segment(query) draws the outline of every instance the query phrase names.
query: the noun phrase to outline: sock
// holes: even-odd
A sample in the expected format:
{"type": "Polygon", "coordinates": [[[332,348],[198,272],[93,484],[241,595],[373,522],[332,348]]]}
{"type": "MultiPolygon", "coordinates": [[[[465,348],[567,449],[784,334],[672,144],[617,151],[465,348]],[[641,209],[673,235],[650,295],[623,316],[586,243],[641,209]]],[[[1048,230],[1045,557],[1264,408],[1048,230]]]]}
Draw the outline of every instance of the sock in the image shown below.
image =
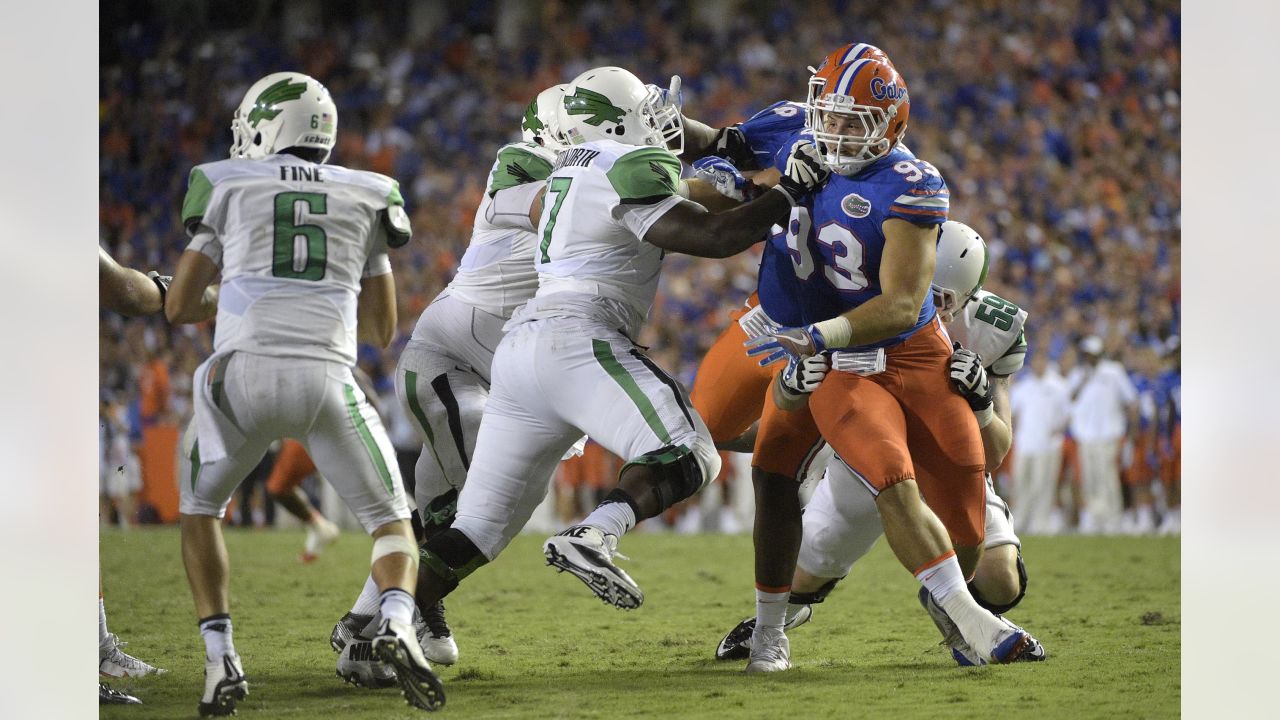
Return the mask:
{"type": "Polygon", "coordinates": [[[776,588],[762,589],[757,583],[756,596],[756,632],[768,629],[782,630],[790,596],[790,586],[776,588]]]}
{"type": "Polygon", "coordinates": [[[226,655],[234,655],[235,651],[232,638],[232,622],[229,614],[224,613],[210,616],[199,621],[199,628],[205,643],[207,659],[211,660],[226,655]]]}
{"type": "Polygon", "coordinates": [[[953,550],[948,552],[916,570],[915,577],[930,593],[937,603],[960,629],[963,636],[975,651],[986,656],[995,646],[995,639],[1006,627],[987,611],[979,606],[968,591],[966,582],[953,550]]]}
{"type": "Polygon", "coordinates": [[[620,499],[614,499],[615,494],[622,491],[615,490],[580,523],[595,528],[606,534],[610,534],[620,537],[637,525],[636,515],[630,503],[620,499]]]}
{"type": "Polygon", "coordinates": [[[366,580],[361,592],[351,610],[352,613],[360,615],[374,615],[378,611],[380,603],[379,592],[378,588],[371,575],[369,575],[366,580]]]}
{"type": "Polygon", "coordinates": [[[399,588],[392,588],[383,592],[380,597],[380,611],[385,619],[408,625],[412,624],[414,608],[413,595],[399,588]]]}
{"type": "Polygon", "coordinates": [[[106,622],[104,602],[100,595],[99,602],[99,633],[100,649],[105,648],[110,642],[110,638],[106,622]]]}

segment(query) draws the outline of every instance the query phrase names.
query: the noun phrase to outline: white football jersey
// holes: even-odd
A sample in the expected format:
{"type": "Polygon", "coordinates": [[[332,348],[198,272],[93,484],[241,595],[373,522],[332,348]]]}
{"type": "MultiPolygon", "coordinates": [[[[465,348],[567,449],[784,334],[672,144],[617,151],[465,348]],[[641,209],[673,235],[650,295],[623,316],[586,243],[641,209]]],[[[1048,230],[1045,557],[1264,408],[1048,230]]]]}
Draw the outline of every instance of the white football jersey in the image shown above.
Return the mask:
{"type": "Polygon", "coordinates": [[[490,173],[485,195],[477,211],[470,243],[449,286],[451,294],[469,304],[504,318],[509,318],[516,309],[533,297],[538,287],[538,274],[532,262],[538,236],[536,232],[496,227],[489,217],[494,193],[521,184],[543,180],[547,177],[555,160],[555,153],[535,143],[517,142],[501,147],[490,173]]]}
{"type": "Polygon", "coordinates": [[[621,144],[614,141],[594,141],[561,151],[547,182],[534,257],[540,283],[535,297],[518,317],[540,317],[581,314],[614,324],[634,338],[653,304],[664,251],[642,239],[655,221],[683,200],[677,193],[681,163],[666,149],[621,144]],[[605,299],[604,303],[583,303],[583,298],[605,299]],[[617,312],[597,313],[605,306],[617,312]]]}
{"type": "Polygon", "coordinates": [[[357,302],[361,279],[390,273],[387,244],[398,247],[410,238],[410,228],[397,182],[380,174],[312,163],[284,153],[261,159],[231,159],[200,165],[192,170],[181,220],[193,238],[188,248],[205,254],[221,267],[222,275],[214,343],[216,352],[237,351],[272,356],[322,359],[355,365],[357,302]]]}
{"type": "Polygon", "coordinates": [[[1024,326],[1028,313],[1013,303],[985,290],[979,290],[947,326],[948,334],[964,347],[978,354],[987,370],[994,376],[1009,376],[1023,366],[1027,347],[1024,334],[1024,326]]]}

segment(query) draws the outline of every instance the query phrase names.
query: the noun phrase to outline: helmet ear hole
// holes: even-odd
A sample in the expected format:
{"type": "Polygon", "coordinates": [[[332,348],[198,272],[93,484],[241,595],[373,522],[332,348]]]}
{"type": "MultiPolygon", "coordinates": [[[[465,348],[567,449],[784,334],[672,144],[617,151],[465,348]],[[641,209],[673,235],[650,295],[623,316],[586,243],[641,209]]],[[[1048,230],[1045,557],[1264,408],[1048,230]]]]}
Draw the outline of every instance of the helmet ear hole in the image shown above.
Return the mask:
{"type": "Polygon", "coordinates": [[[259,132],[254,135],[253,144],[256,145],[262,145],[262,134],[259,132]]]}
{"type": "Polygon", "coordinates": [[[624,135],[625,131],[625,127],[621,125],[617,125],[614,131],[618,136],[624,135]]]}

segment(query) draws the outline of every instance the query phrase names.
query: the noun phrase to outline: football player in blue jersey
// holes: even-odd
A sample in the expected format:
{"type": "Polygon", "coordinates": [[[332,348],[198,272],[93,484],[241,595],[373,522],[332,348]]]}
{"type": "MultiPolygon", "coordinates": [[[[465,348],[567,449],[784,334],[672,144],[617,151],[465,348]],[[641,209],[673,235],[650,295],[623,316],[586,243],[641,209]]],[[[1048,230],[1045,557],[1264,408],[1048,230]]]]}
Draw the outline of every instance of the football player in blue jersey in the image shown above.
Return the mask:
{"type": "MultiPolygon", "coordinates": [[[[977,422],[966,398],[953,389],[948,378],[952,349],[930,294],[939,225],[947,219],[948,191],[939,171],[901,146],[911,106],[906,84],[891,65],[873,57],[825,68],[812,78],[804,130],[783,145],[787,153],[797,143],[814,142],[832,176],[821,190],[793,211],[786,233],[801,325],[779,328],[751,342],[751,352],[768,362],[788,360],[764,409],[756,445],[755,470],[779,490],[758,513],[757,535],[774,530],[772,555],[788,586],[798,550],[799,504],[793,484],[824,438],[874,496],[891,548],[957,626],[964,639],[984,662],[1023,660],[1039,646],[1030,635],[981,608],[965,588],[979,558],[984,538],[984,452],[977,422]]],[[[789,668],[789,646],[782,628],[787,596],[779,592],[777,607],[758,608],[748,671],[770,672],[789,668]]],[[[991,385],[974,378],[975,392],[989,396],[991,385]]]]}

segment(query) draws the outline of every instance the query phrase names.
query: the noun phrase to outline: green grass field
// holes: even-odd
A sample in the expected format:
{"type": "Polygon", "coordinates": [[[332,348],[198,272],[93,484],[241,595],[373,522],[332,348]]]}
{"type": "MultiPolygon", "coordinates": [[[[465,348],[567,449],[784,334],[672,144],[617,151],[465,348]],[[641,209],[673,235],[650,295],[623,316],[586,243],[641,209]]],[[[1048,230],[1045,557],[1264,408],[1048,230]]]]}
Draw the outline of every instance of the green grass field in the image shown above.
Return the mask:
{"type": "MultiPolygon", "coordinates": [[[[622,549],[634,560],[624,565],[647,593],[643,608],[627,613],[599,603],[578,580],[545,567],[537,536],[523,535],[494,563],[473,574],[446,602],[461,654],[458,665],[440,670],[448,695],[442,718],[775,718],[1177,717],[1180,704],[1180,546],[1177,538],[1030,538],[1024,546],[1031,582],[1027,598],[1010,616],[1037,636],[1050,654],[1047,663],[964,669],[956,667],[915,599],[916,585],[881,542],[815,613],[813,622],[790,633],[794,670],[775,676],[744,676],[741,663],[719,663],[712,657],[716,643],[733,624],[753,611],[749,536],[685,536],[640,533],[625,538],[622,549]]],[[[370,691],[348,686],[334,676],[335,655],[326,642],[332,626],[353,601],[367,572],[370,540],[349,533],[312,566],[297,562],[302,533],[229,531],[235,642],[250,680],[250,696],[238,707],[241,718],[407,718],[421,716],[393,690],[370,691]]],[[[194,718],[202,683],[203,649],[181,563],[176,528],[102,535],[101,562],[110,629],[131,643],[126,650],[171,672],[161,677],[111,682],[140,696],[145,705],[101,707],[101,718],[194,718]]]]}

